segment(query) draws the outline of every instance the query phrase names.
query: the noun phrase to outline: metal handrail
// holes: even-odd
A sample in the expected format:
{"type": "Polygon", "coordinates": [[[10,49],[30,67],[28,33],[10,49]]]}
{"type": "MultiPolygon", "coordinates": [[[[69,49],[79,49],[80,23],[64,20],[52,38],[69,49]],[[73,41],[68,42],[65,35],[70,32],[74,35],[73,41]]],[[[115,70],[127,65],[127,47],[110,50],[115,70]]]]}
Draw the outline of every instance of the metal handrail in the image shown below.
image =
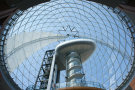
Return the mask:
{"type": "Polygon", "coordinates": [[[55,87],[53,88],[57,89],[60,88],[73,87],[92,87],[99,88],[105,90],[104,86],[101,84],[97,82],[87,81],[73,81],[75,82],[71,82],[57,83],[58,84],[54,85],[55,87]],[[71,85],[72,85],[72,86],[71,87],[71,85]]]}

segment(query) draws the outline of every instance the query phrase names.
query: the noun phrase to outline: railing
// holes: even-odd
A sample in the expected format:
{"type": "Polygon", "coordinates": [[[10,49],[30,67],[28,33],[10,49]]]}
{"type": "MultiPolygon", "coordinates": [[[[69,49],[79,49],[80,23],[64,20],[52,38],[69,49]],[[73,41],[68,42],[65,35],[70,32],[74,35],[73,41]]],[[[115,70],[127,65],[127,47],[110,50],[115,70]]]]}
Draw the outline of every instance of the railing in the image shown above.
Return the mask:
{"type": "Polygon", "coordinates": [[[73,82],[67,82],[61,83],[57,83],[55,87],[54,86],[55,90],[56,90],[60,88],[73,87],[92,87],[99,88],[105,90],[105,89],[102,84],[98,83],[98,82],[84,81],[77,81],[73,82]]]}

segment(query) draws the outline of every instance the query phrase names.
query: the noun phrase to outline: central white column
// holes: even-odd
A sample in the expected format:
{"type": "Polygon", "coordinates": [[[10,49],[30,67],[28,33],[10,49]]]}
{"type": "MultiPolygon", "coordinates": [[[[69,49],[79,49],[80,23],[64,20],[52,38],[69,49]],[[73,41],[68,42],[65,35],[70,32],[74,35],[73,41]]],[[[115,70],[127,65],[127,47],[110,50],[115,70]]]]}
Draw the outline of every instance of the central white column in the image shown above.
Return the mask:
{"type": "Polygon", "coordinates": [[[82,82],[84,82],[84,77],[83,79],[84,75],[82,68],[82,64],[81,59],[78,53],[76,52],[72,52],[67,56],[66,60],[67,58],[66,63],[66,77],[67,87],[78,86],[82,86],[82,82]]]}

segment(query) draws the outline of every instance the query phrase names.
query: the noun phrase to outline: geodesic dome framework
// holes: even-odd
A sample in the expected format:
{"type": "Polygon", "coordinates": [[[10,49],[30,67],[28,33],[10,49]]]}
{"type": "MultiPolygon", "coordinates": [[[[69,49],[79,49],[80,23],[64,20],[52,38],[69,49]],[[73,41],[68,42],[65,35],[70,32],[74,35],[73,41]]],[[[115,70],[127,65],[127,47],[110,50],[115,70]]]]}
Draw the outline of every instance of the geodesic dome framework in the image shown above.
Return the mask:
{"type": "MultiPolygon", "coordinates": [[[[131,20],[127,17],[125,13],[116,8],[117,9],[112,9],[103,5],[88,1],[76,0],[57,0],[53,1],[41,4],[24,11],[18,11],[10,18],[5,27],[1,36],[1,69],[5,75],[5,77],[11,86],[18,87],[22,89],[25,89],[30,86],[35,84],[35,81],[37,77],[45,51],[53,49],[60,43],[68,40],[77,39],[90,39],[95,41],[97,47],[96,50],[90,58],[83,65],[84,70],[85,74],[85,78],[89,81],[98,82],[103,85],[107,89],[116,89],[120,90],[120,89],[125,87],[132,78],[134,74],[134,43],[135,39],[134,29],[135,27],[131,20]]],[[[63,70],[60,75],[61,79],[60,80],[62,83],[64,80],[65,73],[63,70]]]]}

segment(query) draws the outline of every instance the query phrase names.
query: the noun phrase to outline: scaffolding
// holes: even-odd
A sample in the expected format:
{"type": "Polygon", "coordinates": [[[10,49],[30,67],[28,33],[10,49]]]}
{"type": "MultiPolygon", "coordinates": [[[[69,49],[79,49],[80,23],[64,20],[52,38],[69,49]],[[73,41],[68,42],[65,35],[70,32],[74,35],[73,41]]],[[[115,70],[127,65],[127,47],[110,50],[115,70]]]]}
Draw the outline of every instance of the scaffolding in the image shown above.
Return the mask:
{"type": "Polygon", "coordinates": [[[55,50],[49,50],[47,51],[46,51],[41,65],[37,78],[34,86],[34,90],[38,89],[37,90],[43,89],[47,89],[48,82],[50,73],[51,65],[53,57],[54,51],[55,50]]]}

